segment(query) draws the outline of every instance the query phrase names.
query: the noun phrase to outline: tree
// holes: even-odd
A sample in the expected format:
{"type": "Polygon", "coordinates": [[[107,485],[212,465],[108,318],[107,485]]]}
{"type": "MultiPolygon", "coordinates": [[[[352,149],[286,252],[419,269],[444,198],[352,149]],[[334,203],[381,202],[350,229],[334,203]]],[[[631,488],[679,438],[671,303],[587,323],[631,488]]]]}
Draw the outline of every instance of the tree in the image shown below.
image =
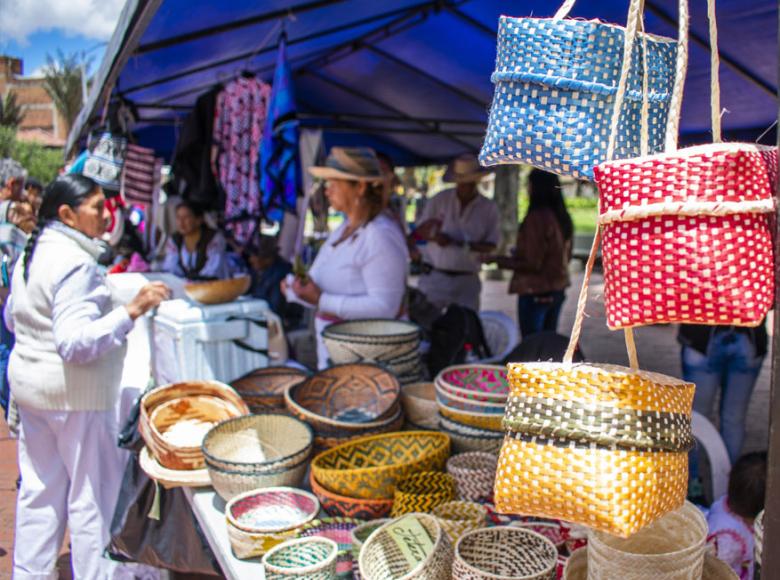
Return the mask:
{"type": "Polygon", "coordinates": [[[47,183],[55,178],[64,164],[62,148],[47,148],[37,143],[18,141],[15,128],[0,126],[0,159],[11,158],[18,162],[29,172],[29,176],[39,180],[43,183],[47,183]]]}
{"type": "Polygon", "coordinates": [[[65,120],[69,132],[79,113],[82,106],[82,74],[86,73],[88,62],[82,62],[77,53],[66,55],[59,49],[55,58],[47,54],[47,65],[45,71],[45,87],[54,102],[56,108],[65,120]]]}
{"type": "Polygon", "coordinates": [[[24,117],[24,113],[21,106],[17,102],[16,94],[9,91],[3,100],[0,104],[0,126],[16,128],[20,125],[24,117]]]}

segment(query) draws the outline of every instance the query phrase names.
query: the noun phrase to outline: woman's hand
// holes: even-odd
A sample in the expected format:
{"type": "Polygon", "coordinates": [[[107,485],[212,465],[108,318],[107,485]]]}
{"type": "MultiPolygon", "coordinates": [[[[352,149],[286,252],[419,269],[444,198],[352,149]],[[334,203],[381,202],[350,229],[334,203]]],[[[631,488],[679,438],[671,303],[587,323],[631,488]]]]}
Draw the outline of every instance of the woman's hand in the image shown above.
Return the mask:
{"type": "Polygon", "coordinates": [[[298,297],[298,298],[315,306],[318,305],[322,292],[318,286],[309,278],[305,283],[298,278],[296,278],[292,285],[293,290],[298,297]]]}
{"type": "Polygon", "coordinates": [[[167,300],[171,297],[171,290],[163,282],[153,282],[144,286],[126,307],[132,321],[137,319],[159,305],[162,301],[167,300]]]}

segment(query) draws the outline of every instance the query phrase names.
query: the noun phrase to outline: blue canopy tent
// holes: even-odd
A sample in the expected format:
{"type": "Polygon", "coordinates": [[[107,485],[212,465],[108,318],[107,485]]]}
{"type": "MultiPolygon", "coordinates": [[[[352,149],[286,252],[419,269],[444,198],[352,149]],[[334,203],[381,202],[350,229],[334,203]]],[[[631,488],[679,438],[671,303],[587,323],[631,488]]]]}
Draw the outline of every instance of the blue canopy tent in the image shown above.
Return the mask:
{"type": "MultiPolygon", "coordinates": [[[[292,0],[215,2],[186,0],[129,0],[88,102],[71,133],[68,146],[72,147],[100,118],[107,99],[122,99],[136,106],[141,121],[135,131],[140,143],[169,156],[176,141],[176,124],[188,113],[198,96],[214,85],[248,71],[270,81],[273,74],[278,40],[283,25],[288,35],[288,53],[303,125],[324,128],[327,145],[357,143],[372,145],[390,154],[401,164],[440,162],[462,152],[480,148],[493,88],[489,80],[494,65],[496,25],[500,14],[552,16],[558,3],[550,0],[523,0],[512,3],[499,0],[292,0]]],[[[777,3],[771,0],[718,0],[718,20],[720,32],[722,103],[726,138],[773,140],[774,134],[766,131],[776,119],[777,51],[777,3]]],[[[685,141],[707,141],[709,126],[709,51],[705,0],[692,0],[690,58],[681,129],[685,141]]],[[[646,0],[646,30],[655,33],[676,37],[677,0],[646,0]]],[[[625,22],[628,1],[580,0],[572,14],[576,17],[625,22]]]]}

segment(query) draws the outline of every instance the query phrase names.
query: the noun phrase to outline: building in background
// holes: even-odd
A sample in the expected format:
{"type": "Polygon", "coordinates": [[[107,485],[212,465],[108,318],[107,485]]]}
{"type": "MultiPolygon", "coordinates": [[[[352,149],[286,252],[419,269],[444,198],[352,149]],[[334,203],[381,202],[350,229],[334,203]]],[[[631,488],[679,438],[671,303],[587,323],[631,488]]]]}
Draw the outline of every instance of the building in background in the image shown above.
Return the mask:
{"type": "Polygon", "coordinates": [[[4,98],[8,92],[14,93],[24,115],[21,123],[18,128],[17,136],[20,140],[37,142],[45,146],[54,147],[63,147],[67,138],[67,124],[56,108],[52,99],[46,90],[44,77],[23,77],[23,61],[18,58],[0,55],[0,98],[4,98]]]}

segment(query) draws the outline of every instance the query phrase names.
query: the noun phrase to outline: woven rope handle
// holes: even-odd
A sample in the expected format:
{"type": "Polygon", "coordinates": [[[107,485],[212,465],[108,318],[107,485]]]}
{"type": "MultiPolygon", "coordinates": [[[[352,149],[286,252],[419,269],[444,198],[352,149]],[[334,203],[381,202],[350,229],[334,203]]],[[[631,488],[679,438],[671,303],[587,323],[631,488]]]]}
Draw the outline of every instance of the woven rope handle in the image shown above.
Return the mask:
{"type": "Polygon", "coordinates": [[[577,0],[565,0],[552,19],[559,20],[565,18],[570,12],[574,5],[577,0]]]}
{"type": "Polygon", "coordinates": [[[583,281],[578,299],[574,323],[572,329],[569,343],[563,358],[564,364],[571,364],[573,361],[573,356],[579,342],[586,307],[589,282],[591,273],[595,264],[601,235],[601,228],[597,227],[588,259],[586,265],[583,281]]]}
{"type": "Polygon", "coordinates": [[[718,43],[718,36],[715,6],[715,0],[708,0],[708,17],[709,27],[711,63],[711,122],[713,138],[714,143],[722,143],[721,122],[721,113],[720,94],[719,71],[720,63],[718,43]]]}
{"type": "Polygon", "coordinates": [[[677,150],[677,145],[681,112],[681,108],[686,75],[687,71],[688,55],[689,10],[688,0],[679,0],[677,57],[674,86],[668,114],[665,148],[665,152],[672,152],[677,150]]]}

